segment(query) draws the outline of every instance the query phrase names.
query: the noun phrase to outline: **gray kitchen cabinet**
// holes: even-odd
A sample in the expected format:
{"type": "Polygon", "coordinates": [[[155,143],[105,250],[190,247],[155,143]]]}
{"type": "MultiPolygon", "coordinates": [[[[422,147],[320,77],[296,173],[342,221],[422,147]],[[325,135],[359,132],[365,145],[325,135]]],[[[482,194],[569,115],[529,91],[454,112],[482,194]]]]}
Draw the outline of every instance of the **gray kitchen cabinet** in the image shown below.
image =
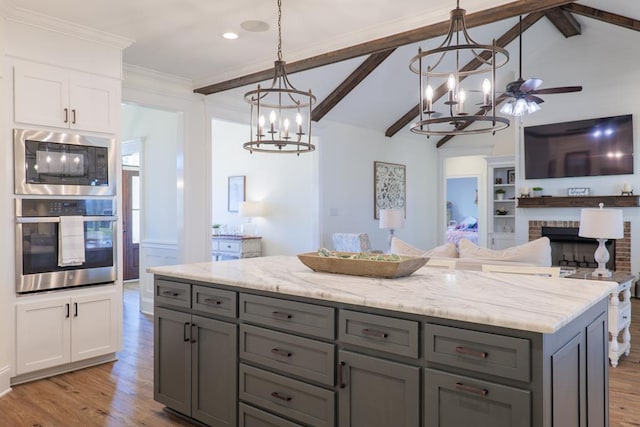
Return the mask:
{"type": "Polygon", "coordinates": [[[155,399],[176,411],[212,426],[281,426],[454,427],[463,426],[608,427],[607,302],[604,298],[552,333],[535,332],[380,309],[322,299],[303,298],[259,289],[156,276],[156,352],[155,399]]]}
{"type": "Polygon", "coordinates": [[[236,398],[237,390],[237,326],[233,323],[221,321],[175,310],[156,306],[155,310],[154,353],[154,399],[174,410],[211,426],[235,426],[237,414],[236,398]]]}
{"type": "Polygon", "coordinates": [[[339,425],[357,427],[361,426],[376,427],[418,426],[420,417],[420,371],[418,367],[347,351],[341,350],[338,354],[339,377],[338,394],[339,410],[339,425]]]}
{"type": "MultiPolygon", "coordinates": [[[[425,420],[424,425],[428,427],[456,427],[463,426],[486,427],[531,427],[531,400],[529,391],[506,386],[491,382],[431,369],[425,369],[425,420]]],[[[567,426],[571,424],[562,424],[558,425],[567,426]]]]}

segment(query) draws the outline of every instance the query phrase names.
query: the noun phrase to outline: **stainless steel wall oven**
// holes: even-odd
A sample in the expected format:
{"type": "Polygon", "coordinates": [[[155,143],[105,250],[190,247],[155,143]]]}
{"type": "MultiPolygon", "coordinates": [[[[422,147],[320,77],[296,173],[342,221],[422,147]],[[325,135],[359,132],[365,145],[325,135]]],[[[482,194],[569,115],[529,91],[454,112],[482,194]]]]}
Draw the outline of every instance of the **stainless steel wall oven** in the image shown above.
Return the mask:
{"type": "Polygon", "coordinates": [[[87,195],[102,196],[115,195],[115,140],[108,138],[45,131],[14,129],[14,147],[15,167],[14,188],[15,194],[42,195],[87,195]]]}
{"type": "Polygon", "coordinates": [[[114,282],[116,278],[116,222],[115,201],[110,199],[25,199],[16,199],[16,292],[20,294],[79,286],[114,282]],[[62,263],[60,250],[64,243],[61,234],[61,221],[62,217],[74,217],[78,222],[80,248],[73,248],[74,251],[80,251],[80,261],[69,264],[62,263]]]}

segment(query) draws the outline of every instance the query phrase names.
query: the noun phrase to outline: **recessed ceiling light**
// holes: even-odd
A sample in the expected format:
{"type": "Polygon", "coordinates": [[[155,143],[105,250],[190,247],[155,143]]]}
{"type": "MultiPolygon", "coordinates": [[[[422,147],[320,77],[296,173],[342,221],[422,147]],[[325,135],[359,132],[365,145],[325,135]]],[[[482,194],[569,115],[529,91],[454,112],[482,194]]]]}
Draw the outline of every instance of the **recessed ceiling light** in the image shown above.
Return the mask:
{"type": "Polygon", "coordinates": [[[230,40],[234,40],[238,38],[238,34],[233,32],[226,32],[221,35],[224,39],[230,40]]]}
{"type": "Polygon", "coordinates": [[[244,30],[252,32],[264,32],[268,30],[270,28],[268,23],[264,22],[265,21],[252,20],[243,21],[240,25],[244,30]]]}

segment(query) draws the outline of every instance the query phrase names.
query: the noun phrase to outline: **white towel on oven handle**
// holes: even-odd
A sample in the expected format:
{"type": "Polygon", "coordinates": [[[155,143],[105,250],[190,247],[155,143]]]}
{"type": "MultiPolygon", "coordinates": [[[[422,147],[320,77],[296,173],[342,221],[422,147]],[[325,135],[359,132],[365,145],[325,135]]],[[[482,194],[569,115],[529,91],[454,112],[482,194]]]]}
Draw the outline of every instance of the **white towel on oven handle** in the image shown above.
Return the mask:
{"type": "Polygon", "coordinates": [[[62,216],[60,219],[58,234],[58,264],[60,267],[82,265],[85,261],[84,221],[83,216],[62,216]]]}

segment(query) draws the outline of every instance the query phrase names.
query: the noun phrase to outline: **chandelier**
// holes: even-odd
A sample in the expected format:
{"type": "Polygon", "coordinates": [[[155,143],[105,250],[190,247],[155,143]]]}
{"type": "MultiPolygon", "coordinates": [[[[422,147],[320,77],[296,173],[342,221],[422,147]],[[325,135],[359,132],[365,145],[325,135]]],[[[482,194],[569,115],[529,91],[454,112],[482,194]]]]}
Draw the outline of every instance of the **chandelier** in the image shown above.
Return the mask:
{"type": "Polygon", "coordinates": [[[277,59],[274,63],[275,74],[270,88],[264,88],[258,85],[257,89],[246,92],[243,99],[251,105],[250,130],[250,141],[243,144],[243,148],[251,152],[286,153],[301,153],[314,151],[315,147],[311,142],[311,107],[317,100],[310,90],[306,92],[298,90],[289,81],[282,56],[281,17],[281,0],[278,0],[278,38],[277,59]],[[269,123],[266,122],[265,113],[267,114],[269,123]]]}
{"type": "Polygon", "coordinates": [[[410,130],[415,133],[430,136],[461,135],[495,132],[509,127],[509,120],[495,115],[495,79],[496,69],[506,64],[509,59],[509,54],[504,48],[497,46],[495,40],[489,45],[478,44],[468,34],[465,21],[466,10],[459,8],[459,0],[456,8],[451,11],[449,31],[440,47],[424,51],[420,47],[417,55],[412,58],[409,66],[410,70],[419,76],[419,120],[410,126],[410,130]],[[435,112],[434,107],[435,101],[445,95],[444,112],[435,112]],[[468,77],[478,89],[464,90],[460,83],[468,77]],[[474,112],[472,96],[476,93],[480,94],[478,110],[474,112]]]}

